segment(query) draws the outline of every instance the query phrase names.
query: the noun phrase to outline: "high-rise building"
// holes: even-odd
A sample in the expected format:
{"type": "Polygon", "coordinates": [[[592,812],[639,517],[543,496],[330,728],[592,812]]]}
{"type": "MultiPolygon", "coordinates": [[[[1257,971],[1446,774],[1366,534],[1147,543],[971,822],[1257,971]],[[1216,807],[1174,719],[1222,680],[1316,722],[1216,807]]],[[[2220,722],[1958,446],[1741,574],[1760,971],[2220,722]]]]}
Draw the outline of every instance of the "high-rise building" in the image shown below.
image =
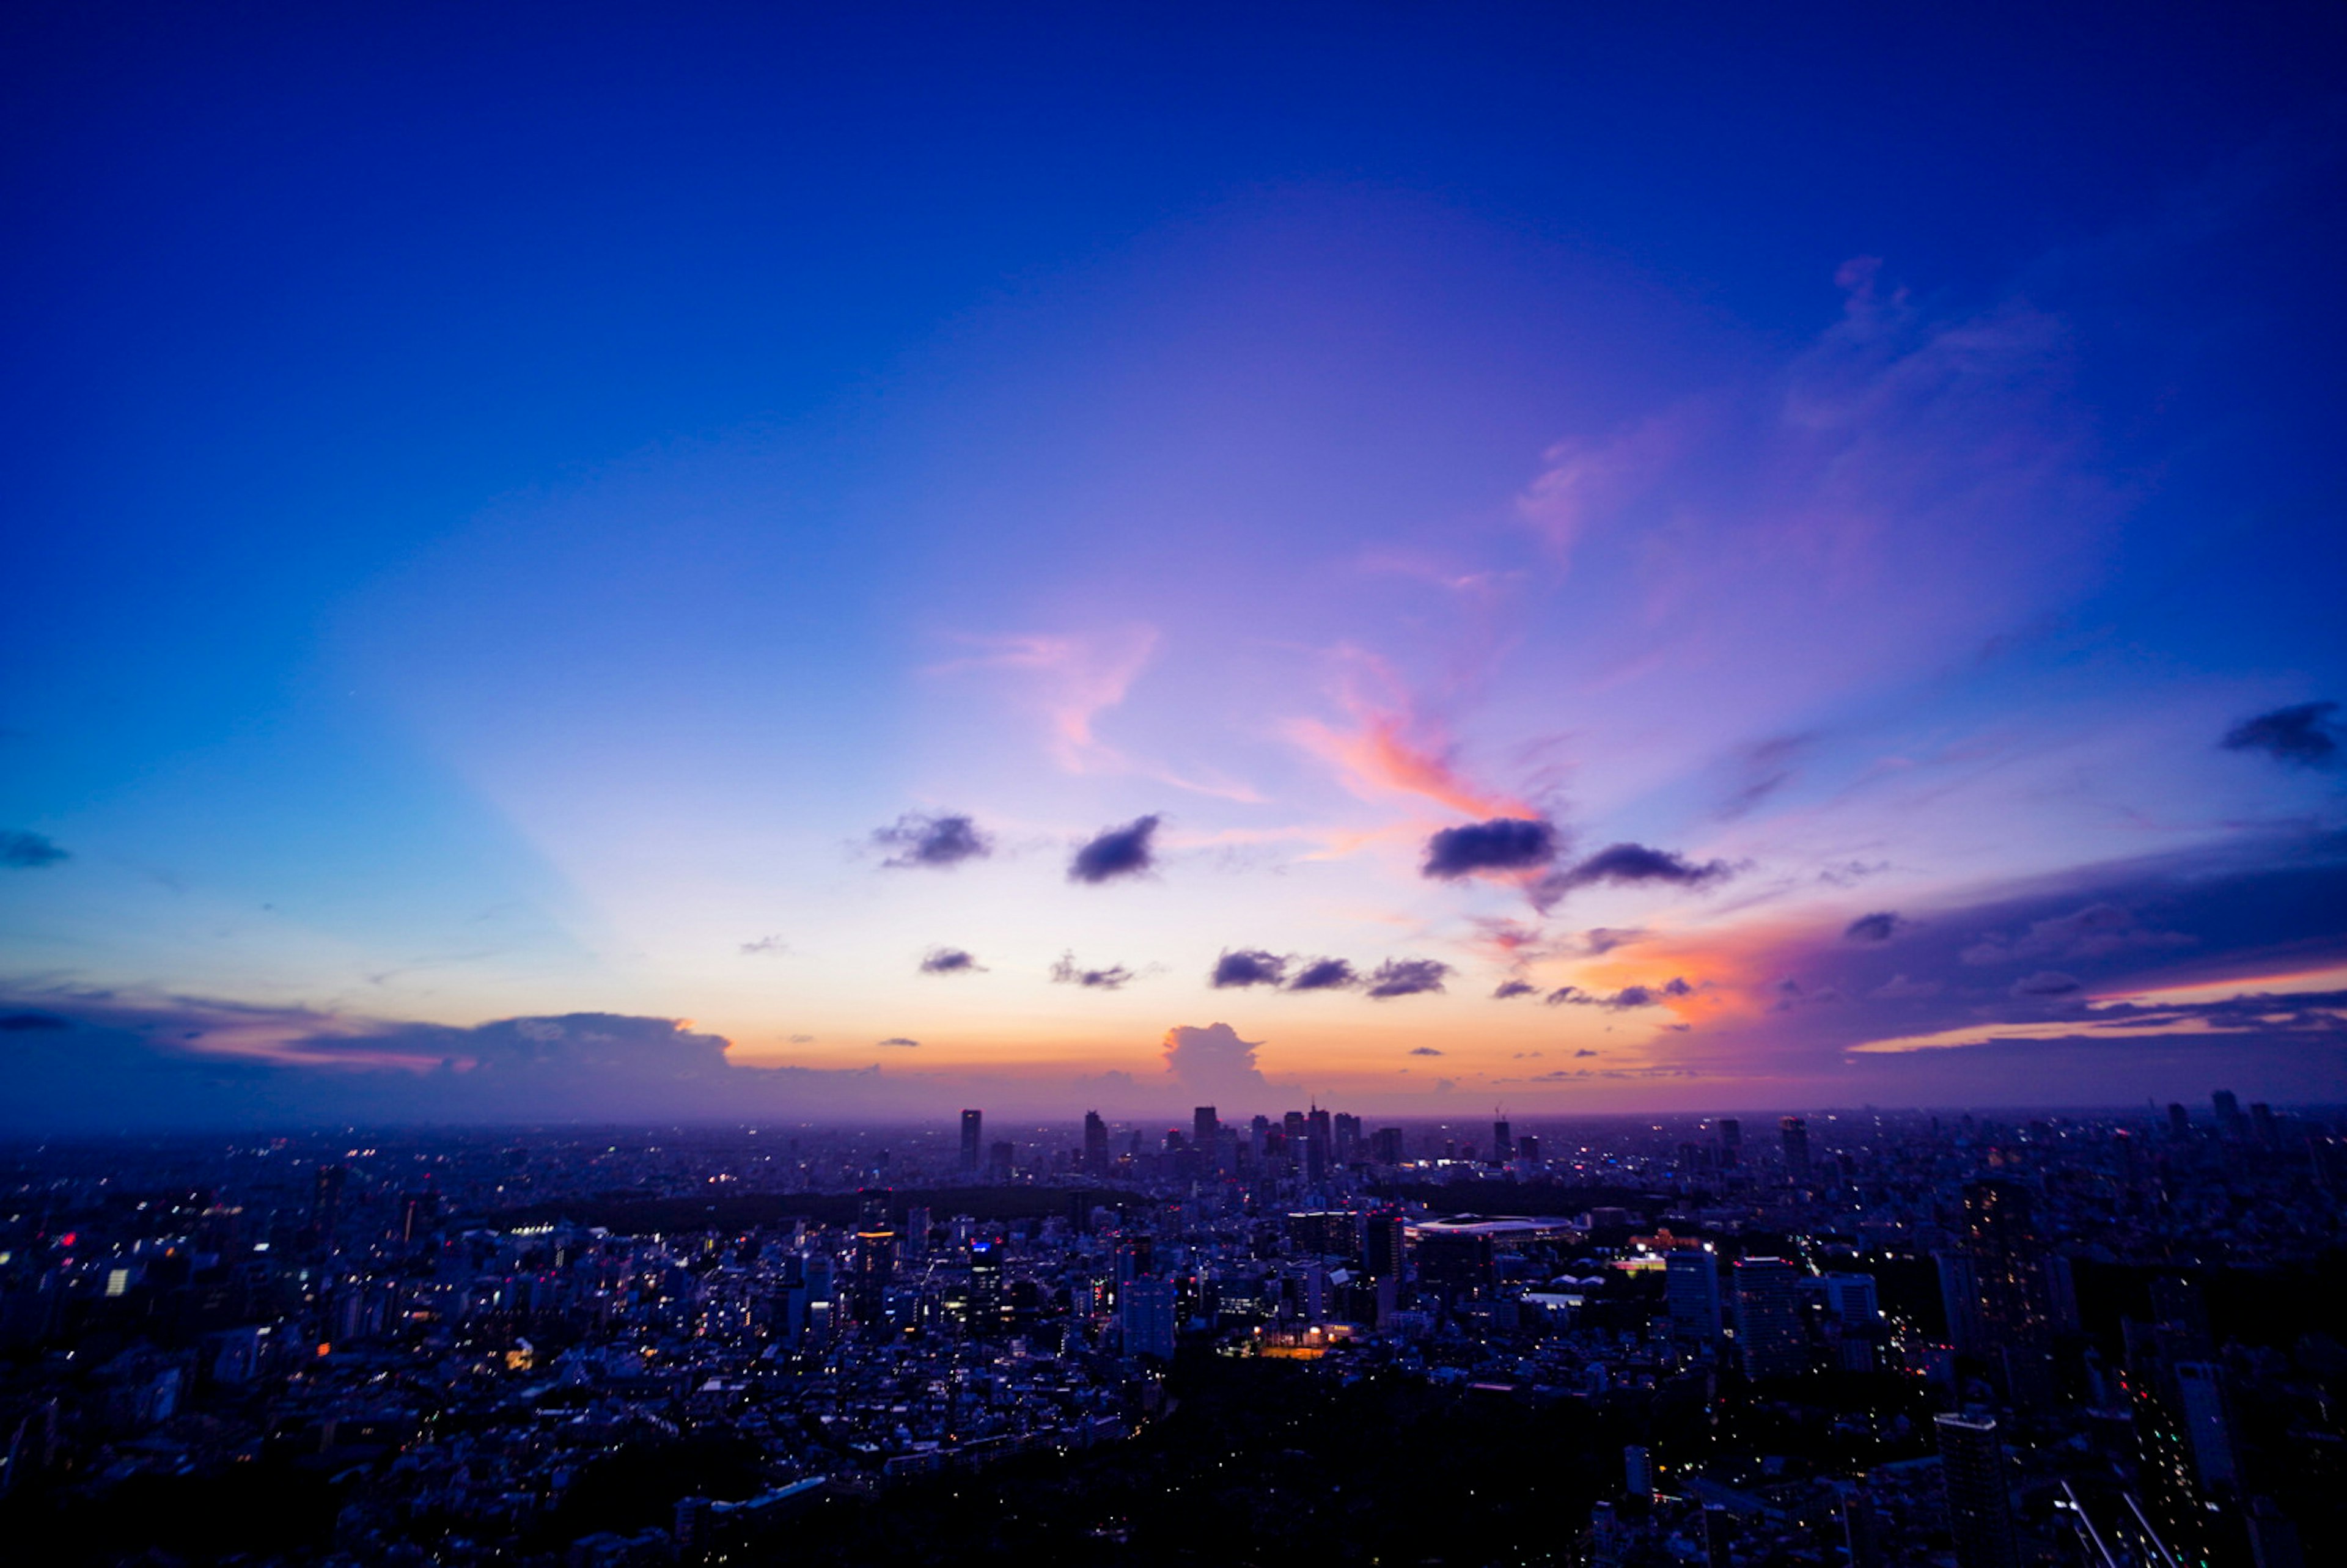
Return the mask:
{"type": "Polygon", "coordinates": [[[2270,1149],[2280,1147],[2280,1130],[2271,1106],[2263,1101],[2250,1105],[2251,1131],[2255,1140],[2260,1146],[2270,1149]]]}
{"type": "Polygon", "coordinates": [[[2246,1125],[2236,1094],[2230,1090],[2219,1090],[2212,1093],[2211,1100],[2219,1133],[2224,1138],[2237,1141],[2242,1137],[2246,1125]]]}
{"type": "Polygon", "coordinates": [[[960,1168],[964,1173],[976,1174],[980,1168],[982,1153],[982,1111],[966,1108],[960,1114],[960,1168]]]}
{"type": "Polygon", "coordinates": [[[1965,1253],[1972,1264],[1976,1318],[1982,1350],[2042,1348],[2052,1333],[2052,1306],[2046,1285],[2043,1255],[2034,1227],[2032,1201],[2028,1189],[2010,1181],[1987,1180],[1967,1184],[1963,1189],[1965,1253]]]}
{"type": "Polygon", "coordinates": [[[2180,1141],[2188,1139],[2191,1133],[2189,1115],[2186,1107],[2180,1102],[2170,1102],[2167,1112],[2169,1134],[2175,1139],[2180,1141]]]}
{"type": "Polygon", "coordinates": [[[888,1218],[890,1194],[886,1190],[866,1189],[859,1193],[859,1218],[855,1245],[854,1280],[850,1307],[856,1321],[865,1324],[878,1323],[884,1316],[887,1289],[892,1282],[897,1239],[888,1218]]]}
{"type": "Polygon", "coordinates": [[[1083,1125],[1083,1166],[1087,1173],[1095,1175],[1105,1175],[1109,1170],[1111,1160],[1108,1132],[1104,1121],[1096,1111],[1087,1111],[1083,1125]]]}
{"type": "Polygon", "coordinates": [[[970,1276],[969,1331],[973,1337],[990,1338],[999,1334],[1003,1325],[1006,1302],[1002,1267],[1002,1248],[992,1239],[974,1239],[969,1245],[969,1262],[970,1276]]]}
{"type": "Polygon", "coordinates": [[[1537,1163],[1540,1159],[1540,1140],[1536,1135],[1525,1134],[1517,1138],[1516,1150],[1516,1159],[1528,1163],[1537,1163]]]}
{"type": "Polygon", "coordinates": [[[1717,1260],[1709,1251],[1699,1248],[1685,1248],[1670,1251],[1665,1259],[1665,1299],[1673,1329],[1683,1337],[1706,1342],[1717,1338],[1723,1328],[1720,1285],[1717,1260]]]}
{"type": "Polygon", "coordinates": [[[1176,1287],[1173,1281],[1144,1277],[1132,1280],[1119,1289],[1119,1321],[1124,1355],[1129,1358],[1150,1356],[1169,1363],[1174,1354],[1177,1300],[1176,1287]]]}
{"type": "Polygon", "coordinates": [[[321,1245],[331,1245],[335,1238],[342,1202],[348,1177],[348,1168],[342,1165],[320,1165],[314,1173],[312,1211],[312,1226],[321,1245]]]}
{"type": "Polygon", "coordinates": [[[1871,1324],[1880,1318],[1876,1281],[1872,1276],[1850,1273],[1829,1273],[1823,1276],[1828,1309],[1836,1317],[1851,1324],[1871,1324]]]}
{"type": "Polygon", "coordinates": [[[1399,1127],[1383,1127],[1377,1130],[1372,1138],[1372,1159],[1378,1163],[1390,1165],[1401,1163],[1404,1158],[1404,1134],[1399,1127]]]}
{"type": "Polygon", "coordinates": [[[1737,1348],[1747,1377],[1758,1378],[1799,1375],[1809,1369],[1806,1338],[1799,1315],[1795,1266],[1783,1259],[1763,1257],[1738,1259],[1734,1268],[1737,1348]]]}
{"type": "Polygon", "coordinates": [[[1209,1105],[1194,1107],[1192,1137],[1193,1144],[1202,1150],[1212,1151],[1220,1129],[1216,1107],[1209,1105]]]}
{"type": "Polygon", "coordinates": [[[1376,1279],[1399,1279],[1403,1270],[1406,1240],[1404,1216],[1399,1209],[1388,1207],[1372,1211],[1365,1220],[1362,1245],[1362,1260],[1365,1273],[1376,1279]]]}
{"type": "Polygon", "coordinates": [[[2221,1368],[2210,1362],[2177,1362],[2172,1371],[2178,1409],[2199,1492],[2204,1501],[2229,1498],[2238,1489],[2239,1472],[2221,1368]]]}
{"type": "Polygon", "coordinates": [[[1511,1123],[1503,1118],[1492,1122],[1492,1140],[1491,1147],[1491,1162],[1495,1164],[1504,1164],[1513,1157],[1514,1142],[1511,1123]]]}
{"type": "Polygon", "coordinates": [[[2004,1469],[2003,1450],[1994,1419],[1973,1419],[1958,1414],[1939,1414],[1933,1420],[1940,1449],[1942,1483],[1958,1568],[2018,1568],[2019,1554],[2004,1469]]]}
{"type": "Polygon", "coordinates": [[[1780,1119],[1780,1139],[1788,1181],[1797,1184],[1808,1181],[1811,1172],[1810,1153],[1805,1119],[1798,1116],[1787,1116],[1780,1119]]]}
{"type": "Polygon", "coordinates": [[[1734,1118],[1722,1118],[1716,1122],[1720,1166],[1724,1169],[1733,1169],[1741,1163],[1741,1132],[1740,1121],[1734,1118]]]}

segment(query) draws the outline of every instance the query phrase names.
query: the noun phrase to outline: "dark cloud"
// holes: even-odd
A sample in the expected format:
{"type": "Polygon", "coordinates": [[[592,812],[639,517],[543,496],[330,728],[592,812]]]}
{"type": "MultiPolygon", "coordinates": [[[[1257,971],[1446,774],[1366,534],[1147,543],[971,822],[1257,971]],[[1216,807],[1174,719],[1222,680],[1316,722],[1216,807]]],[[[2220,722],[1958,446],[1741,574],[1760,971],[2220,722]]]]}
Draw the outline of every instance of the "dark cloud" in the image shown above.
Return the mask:
{"type": "Polygon", "coordinates": [[[1064,953],[1053,967],[1050,977],[1054,982],[1078,985],[1088,989],[1120,989],[1135,977],[1133,971],[1123,966],[1092,968],[1081,967],[1071,951],[1064,953]]]}
{"type": "Polygon", "coordinates": [[[1570,1004],[1591,999],[1587,993],[1573,986],[1567,985],[1559,988],[1548,994],[1544,999],[1545,1004],[1551,1006],[1570,1004]]]}
{"type": "Polygon", "coordinates": [[[1443,992],[1445,979],[1452,972],[1450,965],[1430,959],[1390,959],[1382,963],[1367,978],[1368,997],[1382,999],[1418,994],[1443,992]]]}
{"type": "Polygon", "coordinates": [[[1890,911],[1879,911],[1864,915],[1851,921],[1842,933],[1845,940],[1879,943],[1889,940],[1910,923],[1897,914],[1890,911]]]}
{"type": "Polygon", "coordinates": [[[0,1033],[64,1030],[71,1027],[68,1021],[50,1014],[32,1011],[0,1014],[0,1033]]]}
{"type": "Polygon", "coordinates": [[[1699,890],[1730,877],[1733,869],[1723,859],[1696,864],[1676,853],[1627,842],[1614,844],[1564,869],[1542,877],[1532,890],[1535,905],[1545,910],[1578,888],[1599,885],[1631,886],[1663,884],[1699,890]]]}
{"type": "Polygon", "coordinates": [[[1665,999],[1691,995],[1696,989],[1683,979],[1676,977],[1660,986],[1632,985],[1610,995],[1591,992],[1570,985],[1557,989],[1544,999],[1548,1005],[1568,1005],[1594,1007],[1609,1010],[1625,1010],[1658,1005],[1665,999]]]}
{"type": "Polygon", "coordinates": [[[1148,871],[1155,863],[1153,839],[1162,819],[1153,814],[1120,827],[1105,829],[1078,849],[1072,858],[1067,874],[1071,880],[1094,885],[1148,871]]]}
{"type": "Polygon", "coordinates": [[[1615,1010],[1642,1008],[1655,1005],[1659,999],[1653,989],[1644,986],[1634,985],[1624,988],[1598,1005],[1615,1010]]]}
{"type": "Polygon", "coordinates": [[[1966,964],[1982,965],[2037,959],[2096,959],[2133,951],[2192,947],[2195,938],[2186,934],[2145,927],[2131,909],[2116,902],[2098,901],[2063,916],[2035,920],[2018,937],[1993,931],[1960,954],[1966,964]]]}
{"type": "Polygon", "coordinates": [[[1267,951],[1257,950],[1225,950],[1220,955],[1210,977],[1210,984],[1216,989],[1244,988],[1260,985],[1278,986],[1285,980],[1288,959],[1267,951]]]}
{"type": "Polygon", "coordinates": [[[919,1047],[919,1040],[903,1037],[892,1037],[876,1041],[878,1047],[912,1049],[919,1047]]]}
{"type": "Polygon", "coordinates": [[[1532,818],[1501,817],[1481,823],[1439,830],[1429,839],[1421,876],[1450,880],[1486,872],[1523,870],[1551,863],[1560,851],[1560,836],[1554,825],[1545,821],[1532,818]]]}
{"type": "Polygon", "coordinates": [[[27,831],[0,830],[0,866],[15,868],[38,868],[70,858],[68,853],[43,835],[27,831]]]}
{"type": "Polygon", "coordinates": [[[2083,989],[2083,984],[2076,977],[2055,971],[2039,971],[2015,980],[2011,988],[2012,994],[2016,997],[2043,999],[2073,995],[2083,989]]]}
{"type": "Polygon", "coordinates": [[[1325,958],[1304,961],[1286,988],[1292,991],[1306,991],[1350,989],[1359,983],[1359,978],[1348,961],[1340,958],[1325,958]]]}
{"type": "Polygon", "coordinates": [[[991,837],[978,828],[969,815],[909,813],[900,816],[896,824],[876,830],[872,835],[875,845],[893,851],[881,864],[889,868],[949,868],[965,861],[988,856],[993,848],[991,837]]]}
{"type": "Polygon", "coordinates": [[[1511,979],[1501,984],[1492,994],[1493,999],[1508,999],[1535,993],[1539,988],[1527,980],[1511,979]]]}
{"type": "Polygon", "coordinates": [[[1408,1054],[1417,1057],[1440,1057],[1447,1054],[1439,1049],[1421,1046],[1409,1050],[1408,1054]]]}
{"type": "Polygon", "coordinates": [[[1579,1049],[1573,1054],[1576,1059],[1595,1057],[1600,1054],[1597,1050],[1591,1049],[1579,1049]]]}
{"type": "Polygon", "coordinates": [[[787,945],[780,936],[769,936],[754,940],[740,944],[739,950],[744,956],[772,955],[780,956],[789,951],[787,945]]]}
{"type": "Polygon", "coordinates": [[[1661,994],[1666,997],[1676,998],[1692,994],[1694,988],[1683,978],[1674,977],[1661,988],[1661,994]]]}
{"type": "Polygon", "coordinates": [[[2289,765],[2322,769],[2337,765],[2342,755],[2342,733],[2331,717],[2341,707],[2337,702],[2321,701],[2278,709],[2241,722],[2228,732],[2219,743],[2224,749],[2263,753],[2289,765]]]}
{"type": "Polygon", "coordinates": [[[918,968],[924,974],[952,974],[986,972],[969,951],[957,948],[940,947],[930,949],[920,961],[918,968]]]}
{"type": "Polygon", "coordinates": [[[1641,939],[1647,934],[1643,928],[1622,928],[1591,927],[1583,934],[1582,944],[1584,952],[1591,957],[1601,956],[1641,939]]]}

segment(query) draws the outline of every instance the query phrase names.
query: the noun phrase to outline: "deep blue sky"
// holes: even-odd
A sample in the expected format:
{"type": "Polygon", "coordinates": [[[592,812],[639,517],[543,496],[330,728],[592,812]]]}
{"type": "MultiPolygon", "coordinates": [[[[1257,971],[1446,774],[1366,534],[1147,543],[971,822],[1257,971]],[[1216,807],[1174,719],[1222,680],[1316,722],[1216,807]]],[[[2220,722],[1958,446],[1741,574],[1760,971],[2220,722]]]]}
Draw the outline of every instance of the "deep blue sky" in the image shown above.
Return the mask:
{"type": "MultiPolygon", "coordinates": [[[[2003,1086],[1990,1036],[2070,1040],[2060,1096],[2123,1092],[2207,1020],[2107,1027],[2169,979],[2337,989],[2347,949],[2336,900],[2310,893],[2289,929],[2248,931],[2227,888],[2340,858],[2336,713],[2317,709],[2229,751],[2234,725],[2347,696],[2339,631],[2347,15],[2335,7],[24,7],[0,21],[9,616],[0,622],[0,830],[35,836],[0,881],[1,982],[43,1019],[287,1056],[520,1016],[694,1017],[819,1102],[881,1058],[892,1104],[1184,1094],[1310,1081],[1402,1108],[1456,1092],[1602,1105],[1977,1094],[2003,1086]],[[1419,874],[1430,833],[1500,815],[1553,824],[1560,866],[1627,841],[1720,876],[1590,882],[1527,901],[1527,866],[1447,881],[1419,874]],[[1442,993],[1281,995],[1206,980],[1225,949],[1442,967],[1442,993]],[[888,868],[872,833],[907,814],[971,815],[995,849],[950,870],[888,868]],[[2006,975],[1981,943],[2107,905],[2129,933],[2006,975]],[[1946,942],[1855,987],[1837,932],[1887,909],[1946,942]],[[1061,875],[1073,845],[1155,815],[1154,868],[1112,888],[1061,875]],[[1491,1002],[1510,978],[1603,996],[1677,977],[1692,995],[1653,1009],[1491,1002]],[[1830,1026],[1786,1012],[1784,983],[1850,999],[1830,1026]]],[[[2244,1088],[2278,1098],[2347,1091],[2335,1020],[2260,1037],[2244,1088]]],[[[2180,1093],[2233,1063],[2193,1049],[2169,1067],[2180,1093]]]]}

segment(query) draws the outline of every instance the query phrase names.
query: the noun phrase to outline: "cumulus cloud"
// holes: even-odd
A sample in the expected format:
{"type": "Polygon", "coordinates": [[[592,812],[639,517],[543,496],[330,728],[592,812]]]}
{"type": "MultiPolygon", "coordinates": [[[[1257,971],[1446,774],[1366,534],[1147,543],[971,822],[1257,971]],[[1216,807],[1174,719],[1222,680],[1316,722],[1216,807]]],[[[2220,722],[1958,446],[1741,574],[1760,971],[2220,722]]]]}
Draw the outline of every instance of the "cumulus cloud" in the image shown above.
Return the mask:
{"type": "Polygon", "coordinates": [[[1219,957],[1210,977],[1210,984],[1216,989],[1244,988],[1260,985],[1279,986],[1285,979],[1288,959],[1261,949],[1226,950],[1219,957]]]}
{"type": "Polygon", "coordinates": [[[2342,732],[2331,717],[2341,707],[2337,702],[2320,701],[2281,708],[2244,720],[2229,730],[2219,743],[2226,750],[2262,753],[2288,765],[2321,769],[2337,766],[2342,755],[2342,732]]]}
{"type": "Polygon", "coordinates": [[[1893,911],[1879,911],[1864,915],[1851,921],[1845,928],[1843,935],[1846,940],[1867,942],[1883,942],[1889,940],[1910,923],[1893,911]]]}
{"type": "Polygon", "coordinates": [[[1124,876],[1139,875],[1151,869],[1155,863],[1153,838],[1162,820],[1153,814],[1120,827],[1104,829],[1075,851],[1067,874],[1071,881],[1097,885],[1124,876]]]}
{"type": "Polygon", "coordinates": [[[1122,989],[1134,978],[1134,972],[1124,966],[1086,968],[1079,964],[1071,950],[1064,953],[1052,968],[1051,978],[1054,982],[1078,985],[1084,988],[1113,990],[1122,989]]]}
{"type": "Polygon", "coordinates": [[[1429,839],[1420,875],[1430,878],[1455,879],[1483,873],[1521,871],[1549,864],[1557,856],[1561,844],[1556,827],[1543,819],[1507,816],[1438,831],[1429,839]]]}
{"type": "Polygon", "coordinates": [[[918,1040],[903,1037],[891,1037],[876,1042],[878,1047],[911,1049],[917,1048],[921,1044],[918,1040]]]}
{"type": "Polygon", "coordinates": [[[740,944],[739,952],[746,956],[780,956],[789,951],[787,944],[781,937],[772,935],[740,944]]]}
{"type": "Polygon", "coordinates": [[[1445,979],[1452,972],[1450,965],[1430,959],[1389,959],[1380,964],[1367,979],[1368,997],[1378,1000],[1417,994],[1443,992],[1445,979]]]}
{"type": "Polygon", "coordinates": [[[1608,1010],[1625,1010],[1658,1005],[1665,999],[1692,995],[1695,988],[1683,978],[1675,977],[1659,986],[1631,985],[1609,995],[1593,992],[1570,985],[1558,988],[1544,999],[1548,1005],[1567,1005],[1594,1007],[1608,1010]]]}
{"type": "Polygon", "coordinates": [[[1270,1091],[1271,1086],[1257,1067],[1255,1054],[1264,1043],[1243,1040],[1227,1023],[1217,1022],[1205,1026],[1177,1026],[1168,1030],[1162,1045],[1167,1070],[1179,1084],[1205,1102],[1226,1099],[1243,1102],[1248,1094],[1270,1091]]]}
{"type": "Polygon", "coordinates": [[[1575,1059],[1593,1058],[1600,1054],[1596,1050],[1584,1048],[1577,1050],[1573,1052],[1575,1059]]]}
{"type": "Polygon", "coordinates": [[[70,858],[68,853],[43,835],[27,831],[0,830],[0,866],[26,869],[46,866],[70,858]]]}
{"type": "Polygon", "coordinates": [[[987,857],[993,848],[991,837],[978,828],[971,817],[964,815],[907,813],[891,825],[874,830],[873,843],[892,852],[881,864],[888,868],[949,868],[970,859],[987,857]]]}
{"type": "Polygon", "coordinates": [[[1508,999],[1535,993],[1539,988],[1531,982],[1521,979],[1511,979],[1501,983],[1492,993],[1493,999],[1508,999]]]}
{"type": "Polygon", "coordinates": [[[919,971],[926,974],[951,974],[986,972],[969,951],[957,948],[940,947],[932,948],[920,959],[919,971]]]}
{"type": "Polygon", "coordinates": [[[1438,1049],[1421,1046],[1409,1050],[1408,1054],[1417,1057],[1440,1057],[1447,1053],[1438,1049]]]}
{"type": "Polygon", "coordinates": [[[1361,977],[1353,972],[1353,967],[1341,958],[1308,958],[1303,960],[1293,979],[1286,983],[1290,991],[1336,991],[1348,990],[1361,983],[1361,977]]]}
{"type": "Polygon", "coordinates": [[[1545,910],[1577,889],[1597,885],[1633,886],[1661,884],[1697,890],[1712,886],[1732,876],[1732,868],[1723,860],[1696,863],[1676,853],[1626,842],[1612,845],[1566,868],[1543,876],[1532,889],[1535,904],[1545,910]]]}

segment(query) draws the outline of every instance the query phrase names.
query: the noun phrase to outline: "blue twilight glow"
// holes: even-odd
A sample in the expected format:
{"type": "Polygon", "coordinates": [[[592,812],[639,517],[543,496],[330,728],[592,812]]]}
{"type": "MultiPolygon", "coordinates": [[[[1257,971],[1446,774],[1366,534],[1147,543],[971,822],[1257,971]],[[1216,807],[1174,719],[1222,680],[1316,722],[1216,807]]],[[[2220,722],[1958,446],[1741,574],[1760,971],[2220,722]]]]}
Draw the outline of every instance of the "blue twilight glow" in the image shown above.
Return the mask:
{"type": "Polygon", "coordinates": [[[1300,1085],[1372,1109],[2128,1101],[2228,1084],[2275,1102],[2347,1095],[2347,666],[2341,630],[2347,26],[2330,7],[2148,20],[2135,13],[1700,7],[1665,18],[1530,8],[510,8],[46,10],[5,24],[10,614],[0,627],[0,973],[15,1119],[490,1114],[1150,1107],[1300,1085]]]}

